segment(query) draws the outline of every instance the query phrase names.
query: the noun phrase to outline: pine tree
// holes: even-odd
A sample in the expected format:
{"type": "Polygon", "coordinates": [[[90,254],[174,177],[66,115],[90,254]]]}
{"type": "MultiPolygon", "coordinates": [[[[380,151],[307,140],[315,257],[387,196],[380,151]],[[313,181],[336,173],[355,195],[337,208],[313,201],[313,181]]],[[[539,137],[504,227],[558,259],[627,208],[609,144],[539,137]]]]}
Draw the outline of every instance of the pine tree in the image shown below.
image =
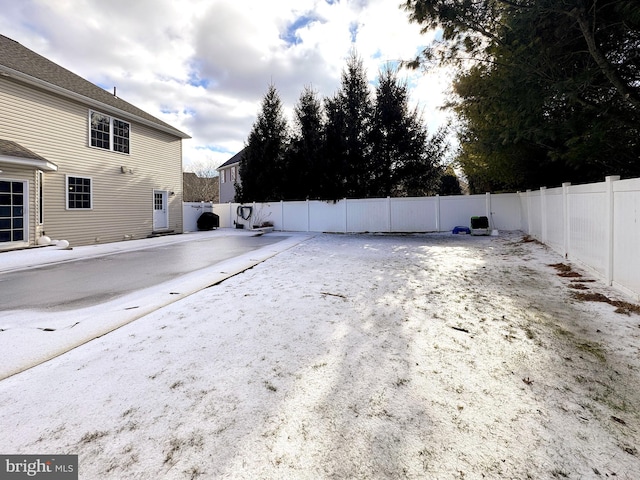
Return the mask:
{"type": "Polygon", "coordinates": [[[288,145],[288,127],[283,112],[281,100],[275,86],[271,84],[263,99],[260,112],[246,142],[244,154],[240,162],[239,171],[243,184],[236,187],[236,200],[240,202],[258,201],[259,202],[279,200],[283,198],[283,175],[285,160],[285,155],[288,145]]]}
{"type": "Polygon", "coordinates": [[[348,59],[346,67],[341,76],[341,88],[335,96],[325,100],[325,108],[327,116],[326,147],[325,151],[331,168],[336,169],[332,172],[333,178],[328,190],[334,195],[347,196],[357,198],[367,196],[367,188],[370,178],[369,170],[370,150],[369,141],[373,109],[370,90],[362,60],[353,51],[348,59]]]}
{"type": "Polygon", "coordinates": [[[294,110],[294,129],[287,157],[287,164],[284,179],[286,191],[284,195],[286,199],[297,200],[309,198],[324,198],[322,186],[326,181],[326,165],[324,165],[323,147],[324,143],[324,128],[321,103],[312,87],[305,87],[294,110]]]}
{"type": "Polygon", "coordinates": [[[417,109],[410,110],[408,86],[399,80],[397,70],[387,67],[379,73],[371,135],[372,154],[371,159],[371,180],[368,191],[369,196],[389,196],[422,195],[434,193],[441,173],[440,164],[446,149],[446,142],[437,135],[430,139],[417,109]]]}

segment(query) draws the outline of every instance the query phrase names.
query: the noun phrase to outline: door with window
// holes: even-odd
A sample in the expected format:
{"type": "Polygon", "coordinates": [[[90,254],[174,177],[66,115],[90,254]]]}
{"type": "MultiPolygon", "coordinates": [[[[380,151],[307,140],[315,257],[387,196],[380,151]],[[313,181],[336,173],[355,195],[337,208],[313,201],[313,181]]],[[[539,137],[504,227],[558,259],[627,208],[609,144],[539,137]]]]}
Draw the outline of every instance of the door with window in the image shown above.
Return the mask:
{"type": "Polygon", "coordinates": [[[154,198],[153,203],[154,204],[153,211],[153,230],[162,230],[168,228],[168,192],[165,190],[154,190],[153,195],[154,198]]]}
{"type": "Polygon", "coordinates": [[[26,203],[28,198],[27,189],[27,182],[21,181],[10,181],[0,180],[0,244],[5,244],[11,242],[25,242],[28,240],[26,228],[28,223],[26,220],[26,203]]]}

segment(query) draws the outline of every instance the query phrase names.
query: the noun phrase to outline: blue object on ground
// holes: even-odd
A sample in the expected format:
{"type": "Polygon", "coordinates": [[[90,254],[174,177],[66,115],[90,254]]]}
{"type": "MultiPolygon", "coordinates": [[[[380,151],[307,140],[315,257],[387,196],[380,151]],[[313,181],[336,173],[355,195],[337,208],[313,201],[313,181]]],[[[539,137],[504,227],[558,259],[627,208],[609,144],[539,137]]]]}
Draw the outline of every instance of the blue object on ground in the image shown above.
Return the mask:
{"type": "Polygon", "coordinates": [[[456,226],[452,231],[453,234],[462,234],[460,233],[466,234],[470,234],[471,232],[469,228],[465,226],[456,226]]]}

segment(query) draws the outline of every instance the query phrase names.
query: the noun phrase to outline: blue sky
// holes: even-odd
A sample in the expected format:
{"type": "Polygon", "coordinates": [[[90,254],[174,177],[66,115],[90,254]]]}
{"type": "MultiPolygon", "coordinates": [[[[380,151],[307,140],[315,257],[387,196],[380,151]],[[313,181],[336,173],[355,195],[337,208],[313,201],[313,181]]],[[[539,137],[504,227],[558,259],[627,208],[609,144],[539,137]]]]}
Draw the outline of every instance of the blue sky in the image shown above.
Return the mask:
{"type": "MultiPolygon", "coordinates": [[[[183,144],[185,169],[212,169],[224,162],[242,148],[259,110],[262,98],[271,82],[276,86],[289,116],[305,86],[310,85],[323,97],[333,95],[339,87],[340,75],[350,51],[354,48],[364,61],[370,80],[374,82],[380,68],[389,62],[412,58],[419,49],[433,40],[433,35],[421,34],[418,26],[409,23],[407,13],[400,9],[401,0],[280,0],[274,3],[255,0],[111,0],[107,2],[88,0],[0,0],[0,32],[53,61],[110,91],[117,87],[117,95],[193,136],[183,144]]],[[[432,129],[445,122],[446,114],[438,109],[444,100],[450,77],[440,72],[427,73],[403,71],[412,90],[412,102],[423,110],[425,118],[432,129]]]]}

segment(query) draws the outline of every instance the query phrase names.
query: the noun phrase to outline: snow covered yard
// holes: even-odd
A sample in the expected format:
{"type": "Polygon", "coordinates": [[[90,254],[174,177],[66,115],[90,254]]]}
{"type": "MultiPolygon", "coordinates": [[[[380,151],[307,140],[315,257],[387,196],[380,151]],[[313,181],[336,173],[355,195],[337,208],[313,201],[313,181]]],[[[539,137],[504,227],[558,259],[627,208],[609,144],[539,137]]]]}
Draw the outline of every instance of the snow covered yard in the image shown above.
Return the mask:
{"type": "Polygon", "coordinates": [[[221,283],[175,303],[44,364],[0,382],[0,452],[79,454],[80,479],[336,478],[638,478],[640,466],[640,317],[625,303],[617,306],[575,299],[575,294],[600,293],[613,300],[622,298],[541,245],[525,241],[517,233],[493,237],[437,235],[319,235],[221,283]]]}

